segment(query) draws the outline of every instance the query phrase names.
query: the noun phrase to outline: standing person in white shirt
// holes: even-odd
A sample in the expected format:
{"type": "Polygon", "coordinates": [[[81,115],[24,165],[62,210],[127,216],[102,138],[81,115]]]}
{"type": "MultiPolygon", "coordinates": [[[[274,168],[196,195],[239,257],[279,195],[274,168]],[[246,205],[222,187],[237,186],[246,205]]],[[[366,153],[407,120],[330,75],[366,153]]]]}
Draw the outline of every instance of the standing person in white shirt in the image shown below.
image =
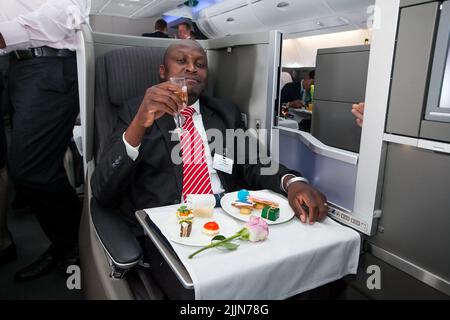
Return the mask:
{"type": "Polygon", "coordinates": [[[15,278],[18,281],[33,279],[51,270],[59,264],[64,264],[68,259],[76,256],[81,205],[75,192],[69,183],[63,165],[63,157],[70,141],[74,124],[79,110],[76,56],[76,41],[75,34],[80,25],[87,22],[90,9],[90,0],[1,0],[0,5],[0,54],[10,54],[9,94],[13,111],[12,118],[11,143],[9,151],[8,168],[16,190],[25,195],[30,206],[31,212],[35,213],[42,228],[51,243],[50,248],[29,266],[17,272],[15,278]]]}

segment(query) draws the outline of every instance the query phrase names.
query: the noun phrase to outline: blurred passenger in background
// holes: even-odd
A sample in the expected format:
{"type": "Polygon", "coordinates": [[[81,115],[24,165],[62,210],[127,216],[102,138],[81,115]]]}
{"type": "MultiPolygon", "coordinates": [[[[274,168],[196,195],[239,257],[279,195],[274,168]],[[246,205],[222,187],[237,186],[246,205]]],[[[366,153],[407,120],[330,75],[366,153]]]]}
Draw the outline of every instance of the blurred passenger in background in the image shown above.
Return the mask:
{"type": "Polygon", "coordinates": [[[313,70],[301,80],[288,83],[282,88],[281,93],[281,103],[288,103],[288,106],[294,108],[303,108],[311,102],[311,91],[310,93],[311,86],[314,82],[315,75],[315,71],[313,70]]]}
{"type": "Polygon", "coordinates": [[[177,37],[180,39],[195,39],[195,37],[192,31],[192,28],[190,24],[186,22],[183,22],[178,25],[178,30],[177,37]]]}
{"type": "Polygon", "coordinates": [[[280,86],[281,90],[286,84],[293,82],[292,76],[287,72],[282,72],[280,76],[280,86]]]}
{"type": "Polygon", "coordinates": [[[167,22],[163,19],[158,19],[155,23],[154,29],[156,30],[152,33],[143,33],[142,36],[145,37],[167,38],[169,38],[168,31],[167,22]]]}

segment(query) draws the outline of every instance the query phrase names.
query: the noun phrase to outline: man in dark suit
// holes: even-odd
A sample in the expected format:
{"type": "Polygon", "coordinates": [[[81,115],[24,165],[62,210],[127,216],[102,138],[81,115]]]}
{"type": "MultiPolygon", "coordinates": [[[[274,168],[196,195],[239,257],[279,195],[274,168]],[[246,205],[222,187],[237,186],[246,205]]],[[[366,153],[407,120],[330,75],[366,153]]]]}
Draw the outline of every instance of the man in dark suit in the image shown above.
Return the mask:
{"type": "Polygon", "coordinates": [[[282,88],[281,93],[281,103],[288,103],[289,107],[297,108],[301,108],[311,102],[311,97],[310,90],[311,86],[314,82],[315,72],[311,71],[308,75],[303,78],[302,80],[288,83],[282,88]]]}
{"type": "MultiPolygon", "coordinates": [[[[267,175],[262,174],[265,166],[260,163],[240,163],[239,156],[235,151],[231,157],[234,161],[229,173],[223,172],[212,165],[211,144],[206,138],[213,128],[219,131],[225,136],[225,129],[245,129],[239,110],[232,104],[221,100],[203,95],[207,79],[208,68],[205,51],[197,42],[190,40],[181,40],[170,46],[166,52],[159,73],[163,82],[147,89],[144,97],[131,100],[121,107],[117,124],[109,145],[104,150],[92,179],[92,190],[94,196],[102,206],[117,208],[133,223],[135,210],[180,203],[186,192],[193,193],[215,193],[236,191],[241,188],[258,189],[270,189],[279,193],[287,193],[290,204],[302,222],[306,222],[308,216],[310,223],[321,220],[327,215],[326,198],[295,171],[290,170],[281,165],[275,174],[267,175]],[[174,156],[180,153],[175,149],[180,142],[172,141],[170,131],[175,128],[174,116],[184,105],[177,93],[181,90],[178,86],[168,81],[170,77],[186,77],[188,96],[187,106],[183,110],[186,119],[183,128],[187,130],[195,144],[192,150],[200,150],[195,155],[199,159],[192,171],[182,154],[183,163],[174,163],[174,156]],[[192,176],[192,172],[199,170],[198,176],[192,176]],[[195,189],[201,183],[205,185],[195,189]],[[193,186],[192,181],[198,182],[193,186]]],[[[185,141],[181,135],[181,148],[183,154],[186,146],[185,141]]]]}
{"type": "Polygon", "coordinates": [[[169,36],[167,32],[168,30],[166,21],[163,19],[158,19],[155,23],[155,31],[152,33],[143,33],[142,36],[145,37],[150,37],[165,38],[169,38],[169,36]]]}

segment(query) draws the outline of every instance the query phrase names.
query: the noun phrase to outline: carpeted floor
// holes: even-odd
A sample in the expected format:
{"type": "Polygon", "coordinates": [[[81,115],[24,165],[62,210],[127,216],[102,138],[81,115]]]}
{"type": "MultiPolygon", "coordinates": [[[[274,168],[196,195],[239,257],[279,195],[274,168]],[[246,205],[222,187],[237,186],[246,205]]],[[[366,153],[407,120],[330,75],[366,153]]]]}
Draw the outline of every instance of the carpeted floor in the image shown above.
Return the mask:
{"type": "Polygon", "coordinates": [[[66,285],[66,280],[69,275],[60,270],[55,270],[41,277],[28,282],[20,283],[14,282],[14,275],[17,270],[26,266],[31,263],[48,248],[49,244],[34,215],[27,212],[10,213],[8,225],[17,247],[18,259],[5,265],[0,265],[0,300],[40,300],[57,299],[64,300],[83,299],[83,290],[69,290],[66,285]]]}

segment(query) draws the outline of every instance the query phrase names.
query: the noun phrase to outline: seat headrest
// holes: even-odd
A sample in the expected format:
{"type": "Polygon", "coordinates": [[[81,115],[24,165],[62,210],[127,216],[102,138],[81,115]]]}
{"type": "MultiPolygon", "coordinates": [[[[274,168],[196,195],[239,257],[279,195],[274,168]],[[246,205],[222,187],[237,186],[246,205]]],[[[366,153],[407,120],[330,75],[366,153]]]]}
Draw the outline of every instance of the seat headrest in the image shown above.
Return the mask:
{"type": "Polygon", "coordinates": [[[159,83],[159,67],[163,62],[163,58],[166,48],[134,47],[129,47],[108,52],[104,55],[104,59],[106,72],[108,91],[111,103],[117,106],[119,106],[128,99],[144,94],[146,89],[151,86],[159,83]]]}

